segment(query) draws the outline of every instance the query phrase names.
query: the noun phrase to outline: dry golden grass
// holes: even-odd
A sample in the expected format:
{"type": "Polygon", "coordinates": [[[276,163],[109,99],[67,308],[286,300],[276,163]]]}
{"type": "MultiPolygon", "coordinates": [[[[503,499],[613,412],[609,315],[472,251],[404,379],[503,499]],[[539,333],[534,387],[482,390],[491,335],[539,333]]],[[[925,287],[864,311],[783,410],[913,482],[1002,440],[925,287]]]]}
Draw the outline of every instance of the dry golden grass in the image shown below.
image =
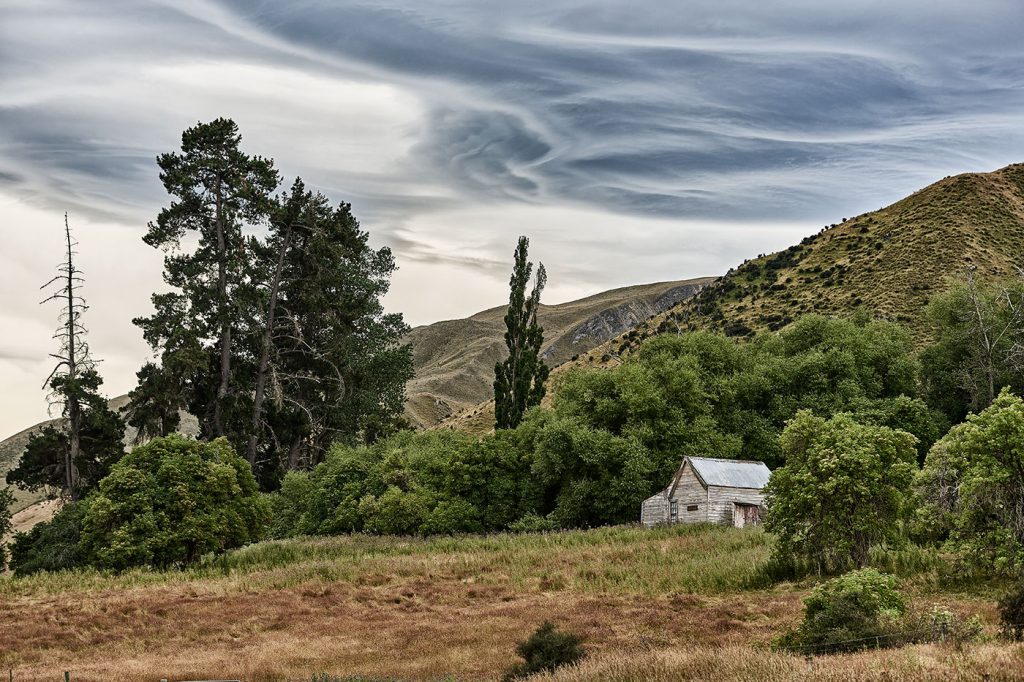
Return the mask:
{"type": "Polygon", "coordinates": [[[734,646],[711,649],[692,647],[594,657],[573,668],[560,670],[556,674],[531,677],[535,682],[589,682],[593,680],[616,682],[646,681],[659,682],[692,680],[741,681],[778,681],[801,680],[820,682],[856,680],[894,682],[926,680],[1024,680],[1024,646],[986,644],[960,649],[950,645],[917,645],[903,648],[806,659],[801,657],[734,646]]]}
{"type": "MultiPolygon", "coordinates": [[[[767,642],[797,621],[808,585],[781,584],[768,589],[751,587],[770,546],[761,531],[687,526],[653,530],[617,528],[539,535],[420,539],[345,537],[261,543],[188,571],[136,571],[117,576],[90,572],[0,580],[0,670],[11,667],[18,682],[55,680],[67,669],[75,681],[185,679],[306,680],[318,673],[406,679],[495,679],[515,660],[514,646],[546,618],[585,637],[592,658],[564,679],[707,679],[687,672],[693,660],[720,662],[726,679],[760,679],[761,671],[777,670],[776,680],[807,665],[802,658],[766,653],[767,642]]],[[[969,665],[1000,669],[1019,662],[1019,649],[993,645],[972,648],[958,659],[939,648],[917,647],[922,663],[946,674],[969,665]]],[[[819,660],[840,674],[847,658],[857,674],[910,655],[901,650],[819,660]]],[[[979,613],[993,631],[993,602],[975,596],[928,594],[927,601],[939,601],[963,613],[979,613]]],[[[910,589],[929,590],[927,578],[916,578],[910,589]]]]}

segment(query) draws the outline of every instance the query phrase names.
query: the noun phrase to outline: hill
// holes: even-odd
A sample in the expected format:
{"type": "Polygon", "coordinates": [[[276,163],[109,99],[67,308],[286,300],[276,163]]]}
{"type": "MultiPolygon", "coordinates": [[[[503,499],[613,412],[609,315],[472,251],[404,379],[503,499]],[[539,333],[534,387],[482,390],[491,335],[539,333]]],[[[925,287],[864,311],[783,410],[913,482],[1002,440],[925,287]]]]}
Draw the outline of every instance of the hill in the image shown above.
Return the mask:
{"type": "Polygon", "coordinates": [[[786,250],[746,261],[690,298],[595,349],[581,361],[601,365],[632,349],[653,333],[676,330],[717,329],[730,336],[747,337],[758,331],[782,329],[802,314],[849,315],[859,311],[907,325],[919,343],[926,341],[930,330],[922,311],[928,300],[972,267],[980,277],[993,280],[1011,276],[1024,261],[1024,164],[1014,164],[993,172],[964,174],[945,178],[885,208],[834,223],[786,250]]]}
{"type": "MultiPolygon", "coordinates": [[[[412,329],[406,340],[413,345],[415,377],[407,386],[407,415],[414,424],[421,427],[433,425],[455,413],[477,405],[492,396],[494,366],[506,353],[503,339],[505,306],[497,306],[464,319],[444,321],[412,329]]],[[[538,316],[544,329],[546,345],[542,355],[549,366],[555,366],[585,352],[690,297],[714,278],[704,278],[633,286],[608,291],[579,300],[556,305],[542,305],[538,316]]]]}

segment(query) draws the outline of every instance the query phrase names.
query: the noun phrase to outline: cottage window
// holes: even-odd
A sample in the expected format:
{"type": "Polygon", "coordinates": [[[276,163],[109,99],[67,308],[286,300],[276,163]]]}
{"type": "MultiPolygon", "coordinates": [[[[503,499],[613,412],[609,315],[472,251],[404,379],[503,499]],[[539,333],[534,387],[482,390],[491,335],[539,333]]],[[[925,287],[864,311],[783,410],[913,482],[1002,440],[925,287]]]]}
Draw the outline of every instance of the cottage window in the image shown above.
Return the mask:
{"type": "Polygon", "coordinates": [[[675,521],[678,517],[678,501],[672,501],[670,507],[671,519],[675,521]]]}
{"type": "Polygon", "coordinates": [[[690,512],[697,511],[698,509],[698,505],[688,505],[687,507],[687,511],[690,512]]]}

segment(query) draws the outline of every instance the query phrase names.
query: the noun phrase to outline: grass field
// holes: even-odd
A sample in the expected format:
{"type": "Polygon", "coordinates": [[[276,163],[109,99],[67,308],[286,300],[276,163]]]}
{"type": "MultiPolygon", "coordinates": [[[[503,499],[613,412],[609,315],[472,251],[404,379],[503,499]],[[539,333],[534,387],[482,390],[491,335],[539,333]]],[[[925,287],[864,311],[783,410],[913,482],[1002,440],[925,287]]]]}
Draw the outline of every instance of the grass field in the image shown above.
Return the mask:
{"type": "MultiPolygon", "coordinates": [[[[957,649],[951,645],[921,645],[902,649],[814,659],[766,651],[767,642],[800,619],[801,600],[811,584],[764,585],[759,569],[769,553],[768,538],[759,531],[687,526],[647,531],[627,527],[537,535],[443,538],[424,540],[355,536],[260,543],[185,571],[135,571],[116,576],[92,572],[0,579],[0,670],[13,669],[15,681],[56,680],[68,669],[74,680],[242,679],[247,680],[308,680],[319,674],[397,679],[495,679],[515,660],[514,646],[546,618],[583,635],[592,654],[581,667],[561,672],[551,679],[920,679],[1013,679],[1024,674],[1024,649],[994,642],[957,649]]],[[[996,623],[992,595],[942,593],[928,565],[907,561],[905,587],[917,603],[940,604],[964,614],[980,614],[992,634],[996,623]]]]}

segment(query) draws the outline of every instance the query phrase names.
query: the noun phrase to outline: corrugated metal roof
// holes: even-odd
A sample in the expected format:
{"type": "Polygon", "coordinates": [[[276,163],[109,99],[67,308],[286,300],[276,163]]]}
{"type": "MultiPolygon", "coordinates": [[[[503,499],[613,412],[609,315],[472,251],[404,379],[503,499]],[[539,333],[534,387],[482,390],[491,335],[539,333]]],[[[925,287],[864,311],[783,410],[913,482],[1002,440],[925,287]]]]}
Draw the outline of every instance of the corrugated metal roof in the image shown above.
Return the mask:
{"type": "Polygon", "coordinates": [[[761,489],[767,484],[771,473],[767,466],[762,462],[711,458],[689,457],[690,462],[694,470],[706,485],[712,486],[761,489]]]}

